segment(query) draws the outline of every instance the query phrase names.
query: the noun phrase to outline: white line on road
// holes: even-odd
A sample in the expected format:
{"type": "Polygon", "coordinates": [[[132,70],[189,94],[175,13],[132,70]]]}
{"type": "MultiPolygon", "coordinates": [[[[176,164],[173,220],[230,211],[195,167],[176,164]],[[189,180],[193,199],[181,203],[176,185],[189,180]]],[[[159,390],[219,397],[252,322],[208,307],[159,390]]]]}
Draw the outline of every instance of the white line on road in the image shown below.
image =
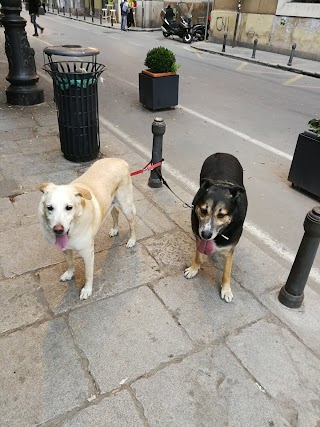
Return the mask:
{"type": "Polygon", "coordinates": [[[299,80],[304,76],[300,74],[298,74],[282,83],[284,86],[288,86],[297,81],[298,80],[299,80]]]}
{"type": "Polygon", "coordinates": [[[234,129],[204,115],[181,105],[179,107],[186,112],[207,122],[226,131],[235,135],[247,141],[264,149],[273,153],[290,161],[292,161],[292,156],[265,143],[256,139],[252,138],[248,135],[234,129]]]}
{"type": "Polygon", "coordinates": [[[240,71],[247,66],[248,62],[241,62],[240,64],[236,69],[236,71],[240,71]]]}
{"type": "MultiPolygon", "coordinates": [[[[262,242],[276,254],[291,264],[292,264],[295,258],[295,254],[282,244],[273,238],[266,232],[265,232],[249,220],[245,220],[244,229],[250,234],[262,242]]],[[[132,138],[126,133],[115,126],[108,120],[100,116],[100,122],[109,129],[121,139],[125,140],[127,142],[144,156],[147,161],[150,157],[150,151],[148,150],[132,138]]],[[[196,193],[199,187],[197,184],[187,178],[167,162],[165,162],[162,167],[164,171],[171,174],[176,179],[185,185],[192,193],[196,193]]],[[[311,278],[318,283],[320,283],[320,271],[316,268],[312,268],[310,274],[311,278]]]]}

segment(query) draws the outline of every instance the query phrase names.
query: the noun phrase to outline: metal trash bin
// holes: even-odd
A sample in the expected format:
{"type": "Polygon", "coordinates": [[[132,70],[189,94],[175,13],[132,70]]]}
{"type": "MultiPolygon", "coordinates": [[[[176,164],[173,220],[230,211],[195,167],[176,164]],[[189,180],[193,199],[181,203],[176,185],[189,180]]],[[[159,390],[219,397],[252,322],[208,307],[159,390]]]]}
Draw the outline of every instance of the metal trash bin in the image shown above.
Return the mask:
{"type": "Polygon", "coordinates": [[[96,61],[52,61],[52,55],[79,57],[77,56],[90,56],[94,57],[100,52],[96,49],[92,48],[83,48],[80,46],[60,46],[56,47],[45,48],[44,53],[48,56],[49,62],[43,65],[43,69],[52,77],[54,89],[54,96],[57,107],[57,112],[61,147],[64,157],[69,160],[75,162],[83,162],[95,159],[98,155],[100,146],[98,103],[98,79],[101,74],[106,68],[104,65],[96,63],[96,61]]]}

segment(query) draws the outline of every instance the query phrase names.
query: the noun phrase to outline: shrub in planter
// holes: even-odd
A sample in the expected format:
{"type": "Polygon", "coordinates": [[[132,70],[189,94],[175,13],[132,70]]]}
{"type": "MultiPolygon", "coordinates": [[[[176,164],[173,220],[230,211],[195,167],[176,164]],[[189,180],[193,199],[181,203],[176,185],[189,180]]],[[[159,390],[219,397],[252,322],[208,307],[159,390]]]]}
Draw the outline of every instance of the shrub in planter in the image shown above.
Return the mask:
{"type": "Polygon", "coordinates": [[[172,107],[178,104],[179,76],[175,73],[178,67],[174,53],[168,49],[160,46],[149,50],[144,63],[148,68],[147,70],[143,70],[139,75],[139,98],[141,103],[150,109],[155,110],[172,107]]]}
{"type": "Polygon", "coordinates": [[[310,130],[299,134],[294,154],[289,173],[288,179],[294,186],[302,189],[320,198],[320,119],[313,119],[309,121],[308,126],[310,130]]]}

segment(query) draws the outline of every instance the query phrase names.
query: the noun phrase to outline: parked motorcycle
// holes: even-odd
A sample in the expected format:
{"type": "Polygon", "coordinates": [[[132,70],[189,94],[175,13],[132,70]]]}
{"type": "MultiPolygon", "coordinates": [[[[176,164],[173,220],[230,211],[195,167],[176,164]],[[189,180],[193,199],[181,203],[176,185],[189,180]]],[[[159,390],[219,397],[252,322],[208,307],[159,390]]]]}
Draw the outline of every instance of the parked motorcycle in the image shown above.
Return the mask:
{"type": "Polygon", "coordinates": [[[162,22],[163,20],[162,28],[163,34],[166,38],[172,35],[178,36],[186,43],[191,43],[192,40],[191,27],[192,16],[190,12],[186,3],[182,2],[178,4],[178,11],[180,19],[179,21],[173,20],[166,16],[166,10],[162,10],[162,22]]]}
{"type": "MultiPolygon", "coordinates": [[[[192,39],[196,41],[203,41],[205,38],[205,33],[206,31],[205,24],[196,24],[191,28],[192,39]]],[[[210,14],[208,17],[207,26],[207,30],[206,39],[208,39],[210,26],[210,14]]]]}

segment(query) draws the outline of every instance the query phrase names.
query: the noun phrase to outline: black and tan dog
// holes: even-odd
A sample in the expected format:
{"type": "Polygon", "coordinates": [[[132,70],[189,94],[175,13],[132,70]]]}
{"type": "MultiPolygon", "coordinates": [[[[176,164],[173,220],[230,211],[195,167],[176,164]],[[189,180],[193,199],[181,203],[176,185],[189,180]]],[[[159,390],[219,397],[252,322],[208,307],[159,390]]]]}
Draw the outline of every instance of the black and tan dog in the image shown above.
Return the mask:
{"type": "Polygon", "coordinates": [[[223,153],[217,153],[210,156],[205,160],[200,173],[200,188],[194,198],[191,219],[193,232],[196,237],[196,253],[195,258],[191,266],[185,270],[184,275],[188,279],[197,275],[203,261],[203,254],[210,255],[215,251],[223,255],[224,261],[223,276],[221,288],[221,298],[228,302],[232,301],[233,296],[230,285],[231,273],[234,249],[241,236],[247,209],[247,198],[245,189],[243,185],[243,170],[241,165],[235,157],[229,154],[223,153]]]}

